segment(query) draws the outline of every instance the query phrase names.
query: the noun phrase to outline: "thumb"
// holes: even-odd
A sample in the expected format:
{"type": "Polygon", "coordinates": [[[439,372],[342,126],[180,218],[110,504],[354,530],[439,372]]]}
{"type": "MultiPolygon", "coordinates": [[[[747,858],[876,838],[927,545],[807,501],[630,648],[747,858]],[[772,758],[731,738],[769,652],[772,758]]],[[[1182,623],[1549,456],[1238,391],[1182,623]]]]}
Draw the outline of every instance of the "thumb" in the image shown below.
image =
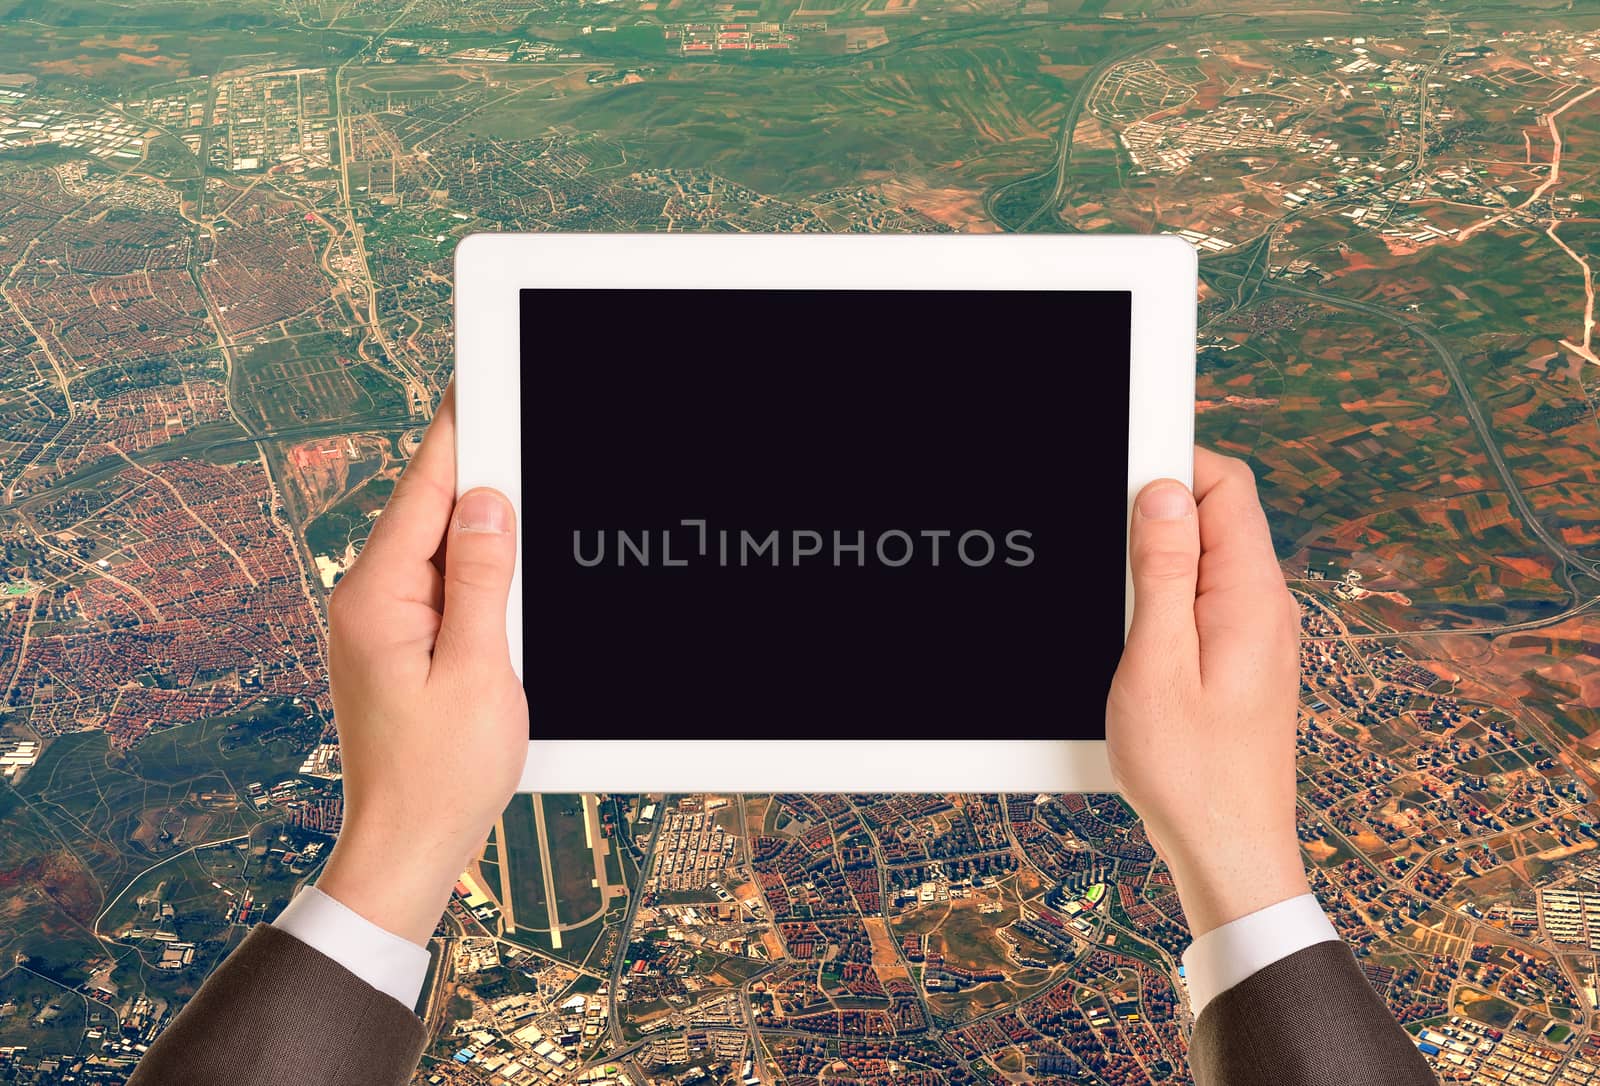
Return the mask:
{"type": "Polygon", "coordinates": [[[1158,662],[1163,666],[1190,666],[1198,670],[1198,637],[1195,624],[1194,609],[1200,553],[1200,541],[1196,503],[1188,488],[1174,479],[1161,479],[1147,485],[1138,496],[1130,523],[1129,553],[1134,595],[1134,613],[1123,656],[1158,662]]]}
{"type": "Polygon", "coordinates": [[[515,516],[511,503],[497,490],[476,487],[458,499],[452,516],[445,551],[443,616],[435,648],[435,663],[454,668],[473,668],[482,663],[498,664],[510,659],[506,633],[506,608],[517,555],[515,516]]]}
{"type": "Polygon", "coordinates": [[[1147,821],[1141,820],[1140,824],[1144,831],[1148,842],[1156,854],[1158,859],[1170,869],[1171,865],[1168,859],[1168,855],[1152,825],[1147,821]]]}

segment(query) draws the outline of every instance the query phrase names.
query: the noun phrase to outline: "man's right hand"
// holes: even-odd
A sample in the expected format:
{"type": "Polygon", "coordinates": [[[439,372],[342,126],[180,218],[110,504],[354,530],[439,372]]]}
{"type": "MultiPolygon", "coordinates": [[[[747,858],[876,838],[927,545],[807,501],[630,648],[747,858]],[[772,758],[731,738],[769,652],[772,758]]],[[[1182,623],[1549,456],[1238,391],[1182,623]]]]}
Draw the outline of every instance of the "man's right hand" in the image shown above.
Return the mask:
{"type": "Polygon", "coordinates": [[[394,934],[426,947],[457,879],[514,793],[528,748],[528,706],[509,656],[504,616],[517,553],[513,507],[499,492],[479,487],[456,499],[454,390],[447,391],[422,445],[404,472],[358,560],[336,588],[331,605],[330,681],[343,762],[344,824],[317,887],[360,915],[394,934]]]}
{"type": "Polygon", "coordinates": [[[1173,479],[1154,481],[1137,496],[1130,529],[1130,558],[1135,596],[1135,614],[1107,704],[1107,740],[1112,771],[1170,869],[1194,937],[1257,910],[1309,892],[1296,834],[1295,736],[1298,689],[1298,610],[1282,578],[1250,470],[1243,462],[1197,448],[1194,493],[1173,479]]]}

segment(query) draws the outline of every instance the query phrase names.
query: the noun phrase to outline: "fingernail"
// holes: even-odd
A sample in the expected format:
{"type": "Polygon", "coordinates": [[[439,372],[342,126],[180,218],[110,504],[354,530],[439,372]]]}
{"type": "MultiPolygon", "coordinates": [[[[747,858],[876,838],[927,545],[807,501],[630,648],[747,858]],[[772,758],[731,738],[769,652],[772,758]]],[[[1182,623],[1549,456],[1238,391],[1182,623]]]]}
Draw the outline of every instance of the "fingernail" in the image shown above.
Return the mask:
{"type": "Polygon", "coordinates": [[[1142,517],[1149,520],[1160,520],[1179,519],[1190,514],[1195,506],[1190,491],[1180,483],[1173,481],[1154,486],[1144,491],[1138,500],[1138,510],[1142,517]]]}
{"type": "Polygon", "coordinates": [[[510,514],[509,503],[493,492],[480,490],[470,492],[459,501],[456,508],[455,519],[457,528],[464,531],[496,533],[507,533],[510,529],[510,514]]]}

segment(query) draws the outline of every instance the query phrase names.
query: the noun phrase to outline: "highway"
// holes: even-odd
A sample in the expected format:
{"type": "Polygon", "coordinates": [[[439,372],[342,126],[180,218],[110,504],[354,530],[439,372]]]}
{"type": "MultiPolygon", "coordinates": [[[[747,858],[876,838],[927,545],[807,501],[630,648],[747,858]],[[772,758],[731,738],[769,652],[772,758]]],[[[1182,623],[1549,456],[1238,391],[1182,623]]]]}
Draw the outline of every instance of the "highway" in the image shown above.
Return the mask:
{"type": "MultiPolygon", "coordinates": [[[[659,820],[657,826],[652,829],[648,848],[639,867],[636,881],[629,896],[627,909],[618,928],[619,942],[610,967],[607,1007],[608,1033],[613,1049],[606,1059],[620,1061],[628,1058],[639,1046],[627,1047],[617,1003],[617,998],[636,917],[658,843],[662,835],[659,820]]],[[[648,1081],[641,1068],[630,1064],[630,1074],[636,1082],[648,1081]]],[[[674,797],[667,794],[659,802],[659,809],[665,813],[674,797]]],[[[619,862],[625,858],[619,850],[619,862]]]]}
{"type": "MultiPolygon", "coordinates": [[[[1568,546],[1542,522],[1527,499],[1503,455],[1489,423],[1464,374],[1455,353],[1440,339],[1435,328],[1424,320],[1412,318],[1382,306],[1337,294],[1265,278],[1271,246],[1278,230],[1291,219],[1329,211],[1325,204],[1289,212],[1254,240],[1257,247],[1244,271],[1226,273],[1239,277],[1234,309],[1246,302],[1248,281],[1256,274],[1261,274],[1260,291],[1303,298],[1396,324],[1417,335],[1437,354],[1463,405],[1469,421],[1514,507],[1530,532],[1562,563],[1560,577],[1575,606],[1571,613],[1588,606],[1584,595],[1571,578],[1574,570],[1600,582],[1600,564],[1588,560],[1568,546]]],[[[1427,82],[1436,72],[1439,62],[1437,57],[1420,81],[1418,112],[1420,119],[1426,112],[1427,82]]],[[[1425,128],[1419,122],[1418,149],[1408,176],[1422,169],[1426,153],[1425,128]]],[[[1242,243],[1229,255],[1236,256],[1249,243],[1242,243]]]]}
{"type": "MultiPolygon", "coordinates": [[[[1600,597],[1592,597],[1551,616],[1517,623],[1451,628],[1409,629],[1400,630],[1390,629],[1330,636],[1303,636],[1300,641],[1304,644],[1333,643],[1348,643],[1372,640],[1402,640],[1441,635],[1464,635],[1481,636],[1537,630],[1560,624],[1575,616],[1591,611],[1600,605],[1600,597]]],[[[1291,584],[1327,584],[1328,582],[1311,582],[1294,580],[1291,584]]]]}
{"type": "Polygon", "coordinates": [[[1095,92],[1106,75],[1118,64],[1157,46],[1161,42],[1145,42],[1134,48],[1110,55],[1096,64],[1081,81],[1063,120],[1055,162],[1044,171],[1021,178],[987,192],[982,199],[985,213],[1005,230],[1011,232],[1024,232],[1047,212],[1054,214],[1060,208],[1068,178],[1067,169],[1078,119],[1087,100],[1095,92]],[[1056,180],[1049,197],[1041,202],[1027,218],[1015,226],[1005,223],[997,212],[996,204],[1003,194],[1011,189],[1037,181],[1054,173],[1056,180]]]}
{"type": "Polygon", "coordinates": [[[1584,595],[1571,578],[1574,569],[1600,582],[1600,566],[1582,557],[1550,531],[1533,510],[1505,459],[1479,404],[1466,380],[1456,356],[1438,337],[1427,322],[1406,317],[1384,307],[1327,292],[1271,281],[1263,287],[1274,293],[1300,297],[1398,324],[1419,337],[1438,355],[1462,402],[1469,420],[1512,503],[1530,532],[1562,563],[1561,579],[1571,594],[1573,604],[1583,602],[1584,595]]]}
{"type": "MultiPolygon", "coordinates": [[[[773,1081],[764,1043],[756,1026],[755,1015],[750,996],[750,988],[758,977],[764,977],[770,970],[764,969],[740,985],[738,991],[739,1003],[747,1024],[752,1042],[752,1058],[763,1081],[773,1081]]],[[[746,805],[746,796],[741,793],[736,798],[742,856],[745,865],[754,877],[755,870],[746,805]]],[[[762,907],[762,917],[781,943],[782,937],[776,918],[759,880],[755,879],[758,900],[762,907]]],[[[748,905],[742,908],[748,912],[748,905]]]]}

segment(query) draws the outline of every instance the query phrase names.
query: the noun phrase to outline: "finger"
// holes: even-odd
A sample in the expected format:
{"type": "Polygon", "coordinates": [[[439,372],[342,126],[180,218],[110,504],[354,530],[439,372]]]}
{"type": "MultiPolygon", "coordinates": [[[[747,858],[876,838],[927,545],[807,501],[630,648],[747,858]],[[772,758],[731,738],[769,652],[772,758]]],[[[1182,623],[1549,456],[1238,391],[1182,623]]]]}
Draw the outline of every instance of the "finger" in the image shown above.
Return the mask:
{"type": "Polygon", "coordinates": [[[1200,536],[1203,553],[1199,586],[1200,592],[1222,587],[1281,582],[1268,524],[1258,496],[1253,474],[1245,462],[1197,447],[1195,458],[1195,493],[1197,498],[1200,536]]]}
{"type": "Polygon", "coordinates": [[[1134,595],[1134,613],[1123,657],[1168,667],[1197,668],[1198,650],[1194,608],[1201,545],[1194,498],[1181,482],[1166,478],[1148,484],[1137,497],[1130,524],[1129,553],[1134,595]]]}
{"type": "Polygon", "coordinates": [[[428,562],[441,545],[455,502],[455,453],[454,394],[452,383],[443,397],[421,445],[400,478],[364,549],[363,555],[381,556],[382,563],[400,562],[419,565],[428,562]]]}
{"type": "Polygon", "coordinates": [[[506,630],[506,607],[516,559],[514,512],[509,501],[498,491],[488,488],[476,488],[461,497],[451,519],[445,559],[444,612],[434,656],[434,667],[459,672],[485,666],[504,666],[510,661],[506,630]]]}
{"type": "Polygon", "coordinates": [[[1201,641],[1202,677],[1252,683],[1294,653],[1298,619],[1277,561],[1269,528],[1250,469],[1241,461],[1197,449],[1196,474],[1200,536],[1203,548],[1197,585],[1196,625],[1201,641]]]}

